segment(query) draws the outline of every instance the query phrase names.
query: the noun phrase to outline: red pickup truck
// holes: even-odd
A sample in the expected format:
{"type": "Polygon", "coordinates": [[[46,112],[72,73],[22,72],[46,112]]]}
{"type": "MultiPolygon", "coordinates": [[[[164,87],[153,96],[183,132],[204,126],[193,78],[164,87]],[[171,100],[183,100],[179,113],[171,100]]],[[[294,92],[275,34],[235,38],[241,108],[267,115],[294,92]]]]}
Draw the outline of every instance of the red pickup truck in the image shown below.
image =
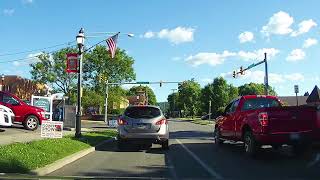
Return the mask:
{"type": "Polygon", "coordinates": [[[7,92],[0,91],[0,104],[10,108],[12,110],[15,115],[15,117],[13,121],[16,123],[22,123],[26,130],[36,130],[43,120],[46,120],[45,116],[45,112],[43,109],[33,106],[28,105],[16,96],[7,92]]]}
{"type": "Polygon", "coordinates": [[[254,155],[262,145],[271,145],[275,148],[278,148],[284,144],[292,145],[294,153],[303,153],[311,142],[315,140],[319,140],[320,118],[320,114],[316,107],[306,106],[292,106],[282,107],[280,100],[274,96],[265,96],[250,95],[246,96],[243,96],[232,101],[226,108],[224,113],[217,118],[214,131],[215,142],[217,145],[221,144],[226,140],[239,141],[243,141],[245,152],[249,155],[254,155]]]}

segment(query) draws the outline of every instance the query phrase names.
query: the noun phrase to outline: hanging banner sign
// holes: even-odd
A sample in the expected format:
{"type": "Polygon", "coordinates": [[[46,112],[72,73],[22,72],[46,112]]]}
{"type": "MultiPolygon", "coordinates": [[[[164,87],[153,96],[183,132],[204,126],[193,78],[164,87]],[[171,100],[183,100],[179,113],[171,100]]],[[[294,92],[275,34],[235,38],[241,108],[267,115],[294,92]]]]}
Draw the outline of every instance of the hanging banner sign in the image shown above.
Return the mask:
{"type": "Polygon", "coordinates": [[[77,73],[78,71],[78,54],[76,53],[68,53],[67,56],[67,63],[66,68],[67,66],[66,71],[68,73],[77,73]]]}

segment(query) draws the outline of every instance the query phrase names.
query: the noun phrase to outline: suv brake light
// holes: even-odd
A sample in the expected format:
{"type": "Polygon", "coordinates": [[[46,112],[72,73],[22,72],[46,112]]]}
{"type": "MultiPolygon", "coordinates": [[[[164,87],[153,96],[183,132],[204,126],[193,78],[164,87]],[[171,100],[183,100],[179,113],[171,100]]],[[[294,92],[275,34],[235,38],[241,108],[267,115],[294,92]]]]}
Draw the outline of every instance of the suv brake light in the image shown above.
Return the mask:
{"type": "Polygon", "coordinates": [[[261,126],[268,126],[268,116],[267,112],[261,112],[262,113],[259,113],[258,117],[259,123],[260,121],[261,126]]]}
{"type": "Polygon", "coordinates": [[[158,121],[157,120],[156,125],[168,124],[168,123],[167,119],[162,119],[158,121]]]}
{"type": "Polygon", "coordinates": [[[118,119],[118,125],[127,125],[128,123],[128,122],[122,119],[118,119]]]}

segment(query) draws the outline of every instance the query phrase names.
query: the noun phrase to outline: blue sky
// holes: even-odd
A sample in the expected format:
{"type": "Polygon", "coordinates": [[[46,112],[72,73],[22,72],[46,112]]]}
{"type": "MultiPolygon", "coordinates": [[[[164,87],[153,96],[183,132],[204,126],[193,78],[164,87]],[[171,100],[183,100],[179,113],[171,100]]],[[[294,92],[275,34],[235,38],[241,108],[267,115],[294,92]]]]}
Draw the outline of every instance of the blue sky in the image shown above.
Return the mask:
{"type": "MultiPolygon", "coordinates": [[[[1,56],[5,53],[11,53],[46,47],[74,40],[79,28],[83,27],[88,36],[92,32],[131,32],[135,34],[135,38],[119,37],[119,47],[124,49],[136,60],[134,65],[138,81],[181,81],[194,78],[203,86],[218,76],[224,76],[228,82],[236,86],[251,82],[263,82],[264,74],[264,67],[260,66],[252,69],[243,76],[233,79],[230,73],[242,66],[246,67],[254,62],[260,61],[264,52],[268,52],[269,66],[269,84],[274,87],[279,95],[294,95],[294,85],[299,84],[301,94],[307,91],[311,92],[314,85],[319,84],[320,74],[318,69],[320,65],[319,36],[320,16],[318,12],[320,2],[316,0],[303,1],[295,0],[280,1],[276,0],[263,1],[235,0],[226,1],[200,0],[177,1],[171,0],[152,1],[144,0],[135,1],[113,0],[78,1],[12,0],[2,0],[0,3],[0,62],[4,62],[27,57],[40,51],[8,56],[1,56]]],[[[30,79],[28,64],[30,60],[2,63],[0,73],[9,74],[17,74],[30,79]]],[[[178,86],[171,84],[160,87],[156,85],[151,86],[155,91],[158,101],[165,101],[170,91],[178,86]]],[[[92,45],[105,37],[88,38],[87,45],[92,45]]]]}

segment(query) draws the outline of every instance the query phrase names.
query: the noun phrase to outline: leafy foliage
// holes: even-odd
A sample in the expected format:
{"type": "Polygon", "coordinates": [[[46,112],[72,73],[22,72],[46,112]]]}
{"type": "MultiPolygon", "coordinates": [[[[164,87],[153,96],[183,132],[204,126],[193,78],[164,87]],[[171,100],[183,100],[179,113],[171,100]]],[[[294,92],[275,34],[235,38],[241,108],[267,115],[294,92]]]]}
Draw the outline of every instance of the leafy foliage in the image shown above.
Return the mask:
{"type": "Polygon", "coordinates": [[[199,101],[201,90],[200,84],[194,81],[196,80],[192,79],[190,80],[182,82],[184,83],[179,84],[178,91],[179,94],[178,99],[178,104],[177,104],[180,108],[182,110],[186,113],[183,113],[188,116],[194,116],[198,113],[199,109],[199,101]]]}
{"type": "MultiPolygon", "coordinates": [[[[265,94],[264,89],[264,84],[250,83],[249,84],[245,84],[239,87],[239,93],[241,96],[246,95],[263,95],[265,94]]],[[[269,95],[276,95],[276,94],[275,90],[271,87],[269,85],[268,89],[269,95]]]]}

